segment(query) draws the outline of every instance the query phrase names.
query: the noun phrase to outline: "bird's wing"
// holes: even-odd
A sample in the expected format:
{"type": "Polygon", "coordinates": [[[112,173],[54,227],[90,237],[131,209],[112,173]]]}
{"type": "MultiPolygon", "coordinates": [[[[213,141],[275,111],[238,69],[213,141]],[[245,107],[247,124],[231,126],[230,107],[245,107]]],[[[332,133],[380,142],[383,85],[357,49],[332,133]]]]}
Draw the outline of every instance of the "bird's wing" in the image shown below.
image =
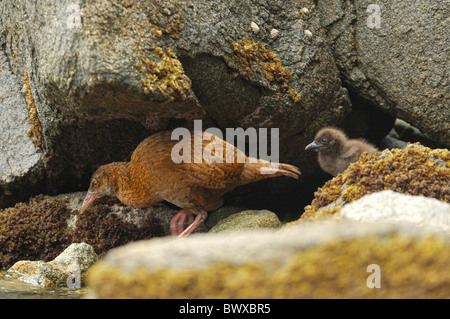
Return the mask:
{"type": "Polygon", "coordinates": [[[350,159],[356,156],[359,156],[360,151],[358,147],[356,146],[351,146],[340,156],[345,159],[350,159]]]}
{"type": "Polygon", "coordinates": [[[189,184],[200,187],[215,189],[224,189],[231,185],[235,185],[240,179],[244,164],[236,165],[229,163],[213,163],[209,164],[205,163],[183,163],[178,166],[178,169],[185,174],[189,184]]]}
{"type": "Polygon", "coordinates": [[[191,148],[191,163],[186,163],[182,162],[173,166],[175,170],[178,170],[186,181],[194,187],[196,186],[214,189],[222,189],[235,184],[239,182],[242,173],[244,169],[246,157],[244,153],[237,149],[235,147],[219,138],[216,137],[209,140],[207,139],[202,140],[201,148],[197,147],[193,144],[191,148]]]}

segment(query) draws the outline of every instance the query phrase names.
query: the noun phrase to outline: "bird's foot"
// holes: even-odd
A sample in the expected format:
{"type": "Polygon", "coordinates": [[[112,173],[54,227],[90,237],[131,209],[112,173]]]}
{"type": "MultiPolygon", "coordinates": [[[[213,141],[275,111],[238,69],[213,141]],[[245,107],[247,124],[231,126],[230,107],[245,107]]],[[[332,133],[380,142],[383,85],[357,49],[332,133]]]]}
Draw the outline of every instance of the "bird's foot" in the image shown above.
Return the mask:
{"type": "Polygon", "coordinates": [[[192,211],[187,209],[182,209],[174,216],[170,222],[170,228],[171,234],[176,236],[181,234],[184,230],[185,228],[185,224],[189,225],[193,223],[194,219],[194,215],[192,211]]]}
{"type": "Polygon", "coordinates": [[[193,218],[194,213],[188,209],[183,209],[177,214],[173,217],[170,223],[170,227],[172,235],[176,235],[179,238],[184,237],[190,235],[194,231],[206,220],[207,216],[207,212],[203,209],[196,209],[197,217],[193,218]],[[183,230],[184,224],[187,218],[190,224],[187,228],[183,230]]]}
{"type": "Polygon", "coordinates": [[[178,238],[184,237],[189,235],[199,227],[206,219],[208,215],[206,211],[202,209],[197,211],[197,215],[195,219],[183,232],[178,235],[178,238]]]}

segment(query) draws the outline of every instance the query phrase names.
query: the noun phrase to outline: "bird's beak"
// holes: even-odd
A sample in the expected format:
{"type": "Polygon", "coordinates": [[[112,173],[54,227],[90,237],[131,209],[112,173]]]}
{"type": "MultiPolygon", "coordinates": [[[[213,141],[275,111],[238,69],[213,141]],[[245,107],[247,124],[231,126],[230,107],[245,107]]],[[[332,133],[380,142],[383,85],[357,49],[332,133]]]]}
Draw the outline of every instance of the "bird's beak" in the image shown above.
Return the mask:
{"type": "Polygon", "coordinates": [[[97,197],[96,193],[89,190],[84,200],[80,210],[80,214],[82,214],[90,205],[97,197]]]}
{"type": "Polygon", "coordinates": [[[322,146],[323,145],[318,144],[314,141],[312,142],[305,147],[305,150],[314,149],[316,149],[322,146]]]}

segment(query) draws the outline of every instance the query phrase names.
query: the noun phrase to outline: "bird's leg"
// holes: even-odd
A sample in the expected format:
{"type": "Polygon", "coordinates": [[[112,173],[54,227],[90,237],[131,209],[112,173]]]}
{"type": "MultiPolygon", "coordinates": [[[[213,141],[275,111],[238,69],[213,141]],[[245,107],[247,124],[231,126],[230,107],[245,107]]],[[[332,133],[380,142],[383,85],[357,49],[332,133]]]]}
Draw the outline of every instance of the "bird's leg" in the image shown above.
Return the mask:
{"type": "Polygon", "coordinates": [[[213,211],[217,209],[222,206],[224,202],[223,199],[219,199],[219,200],[210,203],[204,206],[205,210],[208,211],[213,211]]]}
{"type": "Polygon", "coordinates": [[[186,220],[187,217],[188,219],[188,224],[190,224],[194,221],[193,212],[187,209],[182,209],[174,216],[170,222],[170,230],[172,235],[178,235],[182,233],[184,228],[184,224],[186,220]]]}
{"type": "Polygon", "coordinates": [[[178,239],[179,238],[187,236],[197,229],[199,225],[201,225],[206,219],[208,215],[206,211],[202,208],[198,208],[197,210],[196,208],[197,215],[193,223],[190,224],[182,233],[178,235],[178,239]]]}

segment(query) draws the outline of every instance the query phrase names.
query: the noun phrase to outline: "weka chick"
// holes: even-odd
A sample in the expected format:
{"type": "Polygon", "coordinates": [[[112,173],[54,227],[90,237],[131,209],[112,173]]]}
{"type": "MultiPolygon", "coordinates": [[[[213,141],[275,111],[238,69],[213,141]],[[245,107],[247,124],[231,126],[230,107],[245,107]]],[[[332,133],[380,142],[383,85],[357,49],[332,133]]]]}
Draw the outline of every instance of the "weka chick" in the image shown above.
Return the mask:
{"type": "Polygon", "coordinates": [[[378,151],[376,147],[362,139],[349,139],[343,131],[339,129],[331,127],[327,127],[320,130],[316,135],[314,141],[306,146],[305,150],[312,149],[316,150],[318,153],[318,161],[321,168],[326,172],[334,176],[335,176],[347,169],[350,164],[357,161],[363,152],[374,153],[378,151]]]}
{"type": "Polygon", "coordinates": [[[162,201],[167,201],[181,208],[180,212],[174,216],[170,223],[171,233],[180,237],[188,235],[194,231],[207,217],[207,211],[215,210],[223,204],[222,195],[238,186],[264,179],[284,175],[297,178],[300,172],[295,166],[284,164],[278,164],[278,169],[261,174],[261,170],[269,168],[271,163],[265,160],[250,158],[232,145],[214,135],[204,132],[191,132],[191,163],[174,163],[171,156],[173,147],[180,141],[171,139],[171,132],[163,132],[157,133],[147,138],[140,143],[132,155],[130,162],[116,162],[101,166],[92,176],[89,189],[79,213],[84,212],[89,205],[97,198],[104,196],[117,196],[122,203],[137,208],[147,207],[162,201]],[[223,158],[223,163],[204,160],[204,151],[207,146],[213,156],[223,158]],[[196,150],[194,143],[195,134],[200,134],[201,150],[196,150]],[[212,153],[211,141],[223,146],[223,151],[220,155],[221,148],[216,147],[212,153]],[[193,221],[187,228],[183,230],[183,223],[188,220],[193,221]],[[192,214],[196,215],[195,221],[192,214]]]}

